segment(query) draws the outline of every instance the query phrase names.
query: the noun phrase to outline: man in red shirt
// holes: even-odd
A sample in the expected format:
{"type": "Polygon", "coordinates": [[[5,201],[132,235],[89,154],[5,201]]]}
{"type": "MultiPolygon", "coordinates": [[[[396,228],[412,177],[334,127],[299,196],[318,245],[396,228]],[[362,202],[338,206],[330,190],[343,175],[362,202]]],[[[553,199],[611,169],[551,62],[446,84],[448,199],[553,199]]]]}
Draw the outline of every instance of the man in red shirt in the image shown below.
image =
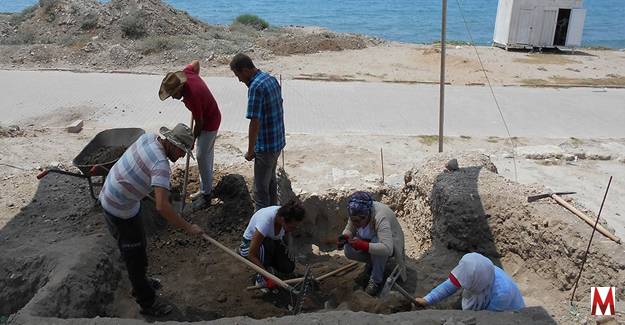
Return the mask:
{"type": "Polygon", "coordinates": [[[209,89],[199,74],[200,66],[198,61],[194,60],[181,71],[167,73],[162,82],[159,92],[159,99],[164,100],[170,97],[181,100],[192,113],[194,124],[193,134],[197,141],[197,158],[200,175],[200,190],[196,193],[191,195],[194,210],[205,208],[211,203],[214,153],[214,145],[221,120],[221,114],[216,101],[209,89]]]}

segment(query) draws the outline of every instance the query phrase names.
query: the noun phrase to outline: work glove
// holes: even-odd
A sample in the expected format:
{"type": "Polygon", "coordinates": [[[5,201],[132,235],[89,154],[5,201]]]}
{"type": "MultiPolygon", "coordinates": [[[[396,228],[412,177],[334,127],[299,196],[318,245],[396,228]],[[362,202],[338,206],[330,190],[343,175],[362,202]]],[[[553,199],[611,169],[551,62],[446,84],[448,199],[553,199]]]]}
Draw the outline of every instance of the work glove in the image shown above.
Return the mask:
{"type": "Polygon", "coordinates": [[[274,281],[267,277],[263,276],[266,288],[271,289],[277,288],[277,284],[274,281]]]}
{"type": "Polygon", "coordinates": [[[337,249],[339,250],[343,250],[345,244],[347,244],[349,240],[349,236],[345,234],[342,234],[338,236],[337,241],[337,249]]]}
{"type": "Polygon", "coordinates": [[[353,239],[349,241],[349,243],[354,249],[365,252],[368,252],[369,248],[369,242],[364,240],[358,239],[353,239]]]}

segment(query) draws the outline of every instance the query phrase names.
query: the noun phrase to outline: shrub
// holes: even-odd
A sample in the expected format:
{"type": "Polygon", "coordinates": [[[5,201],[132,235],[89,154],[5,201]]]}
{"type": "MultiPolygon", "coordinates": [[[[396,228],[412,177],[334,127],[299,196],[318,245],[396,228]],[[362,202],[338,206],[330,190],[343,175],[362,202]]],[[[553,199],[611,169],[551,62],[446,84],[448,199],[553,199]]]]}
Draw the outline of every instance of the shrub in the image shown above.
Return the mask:
{"type": "Polygon", "coordinates": [[[45,13],[48,13],[52,11],[53,7],[57,4],[58,0],[39,0],[39,6],[43,9],[45,13]]]}
{"type": "Polygon", "coordinates": [[[35,42],[35,34],[33,30],[29,27],[23,27],[19,28],[15,35],[8,38],[2,40],[3,44],[15,45],[32,44],[35,42]]]}
{"type": "Polygon", "coordinates": [[[98,23],[97,15],[92,12],[88,13],[82,17],[81,29],[86,30],[92,29],[96,27],[98,23]]]}
{"type": "Polygon", "coordinates": [[[145,19],[139,10],[133,10],[129,14],[122,18],[120,23],[122,32],[126,37],[134,39],[144,37],[146,33],[145,19]]]}
{"type": "Polygon", "coordinates": [[[74,49],[78,49],[84,47],[90,40],[91,42],[91,37],[88,35],[82,35],[74,36],[70,34],[66,34],[59,39],[58,43],[65,47],[70,47],[74,49]]]}
{"type": "Polygon", "coordinates": [[[255,15],[249,14],[239,15],[235,20],[234,23],[239,23],[245,25],[250,26],[258,30],[263,30],[269,27],[269,24],[264,20],[255,15]]]}
{"type": "MultiPolygon", "coordinates": [[[[466,41],[460,40],[447,39],[445,43],[446,43],[446,46],[462,46],[471,45],[471,43],[466,41]]],[[[434,45],[440,46],[441,45],[441,41],[439,40],[436,40],[431,43],[434,45]]]]}
{"type": "Polygon", "coordinates": [[[39,0],[39,6],[42,8],[47,22],[53,22],[56,18],[56,14],[54,10],[54,6],[58,3],[58,0],[39,0]]]}
{"type": "Polygon", "coordinates": [[[16,25],[34,16],[35,10],[36,10],[38,6],[36,4],[31,6],[27,7],[20,12],[18,13],[12,14],[10,18],[10,23],[14,25],[16,25]]]}
{"type": "Polygon", "coordinates": [[[173,49],[181,44],[176,39],[167,37],[159,36],[151,36],[146,38],[139,44],[137,48],[143,55],[147,55],[161,52],[167,50],[173,49]]]}

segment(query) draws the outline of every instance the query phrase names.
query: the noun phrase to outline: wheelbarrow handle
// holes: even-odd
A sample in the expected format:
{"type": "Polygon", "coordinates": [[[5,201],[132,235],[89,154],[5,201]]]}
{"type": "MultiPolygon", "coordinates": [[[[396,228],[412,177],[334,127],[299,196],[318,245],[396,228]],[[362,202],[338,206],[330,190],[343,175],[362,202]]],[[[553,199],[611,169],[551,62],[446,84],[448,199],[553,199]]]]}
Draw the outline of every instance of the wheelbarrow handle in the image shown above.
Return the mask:
{"type": "Polygon", "coordinates": [[[49,172],[49,170],[45,169],[47,170],[44,170],[35,177],[40,180],[41,179],[46,176],[49,172]]]}
{"type": "Polygon", "coordinates": [[[82,174],[70,172],[58,169],[46,169],[40,173],[36,176],[39,180],[41,179],[50,173],[58,173],[63,175],[67,175],[82,178],[88,178],[90,177],[82,174]]]}
{"type": "Polygon", "coordinates": [[[103,175],[101,174],[103,173],[105,174],[109,172],[110,170],[104,166],[102,165],[95,165],[89,170],[90,175],[99,176],[103,175]]]}

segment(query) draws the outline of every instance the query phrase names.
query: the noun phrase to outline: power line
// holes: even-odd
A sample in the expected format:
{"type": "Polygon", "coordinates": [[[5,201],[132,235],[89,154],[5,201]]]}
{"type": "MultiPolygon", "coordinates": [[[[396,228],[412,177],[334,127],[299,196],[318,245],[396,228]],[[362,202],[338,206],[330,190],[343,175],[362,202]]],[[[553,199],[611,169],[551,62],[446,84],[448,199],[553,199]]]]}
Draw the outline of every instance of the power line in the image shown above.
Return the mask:
{"type": "Polygon", "coordinates": [[[477,57],[483,73],[486,80],[492,96],[497,107],[498,111],[503,123],[512,147],[512,156],[514,169],[515,181],[519,182],[518,181],[518,176],[516,160],[516,146],[512,138],[509,128],[502,111],[486,71],[474,41],[467,21],[465,18],[464,12],[460,3],[459,0],[455,0],[459,8],[461,16],[469,37],[470,41],[469,45],[473,47],[477,57]]]}

